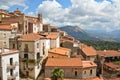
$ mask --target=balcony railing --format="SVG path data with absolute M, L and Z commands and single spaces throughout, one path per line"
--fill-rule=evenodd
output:
M 14 62 L 16 63 L 11 64 L 13 65 L 9 64 L 8 63 L 7 68 L 8 70 L 13 69 L 17 66 L 18 62 Z
M 30 50 L 28 48 L 24 48 L 24 52 L 28 52 Z
M 12 75 L 8 75 L 8 80 L 12 80 L 16 78 L 18 75 L 17 71 L 16 73 Z

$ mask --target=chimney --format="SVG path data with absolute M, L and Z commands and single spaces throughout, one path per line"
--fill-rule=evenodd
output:
M 106 50 L 103 51 L 106 52 Z

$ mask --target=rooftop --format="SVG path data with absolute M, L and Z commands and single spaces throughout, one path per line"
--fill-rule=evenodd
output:
M 80 58 L 62 58 L 64 59 L 60 58 L 59 59 L 55 58 L 48 58 L 48 59 L 45 65 L 47 67 L 75 67 L 79 68 L 82 67 L 82 62 Z
M 83 67 L 84 68 L 96 67 L 97 65 L 92 61 L 82 61 Z
M 50 39 L 54 39 L 58 38 L 59 34 L 59 32 L 43 32 L 38 34 L 40 35 Z
M 18 40 L 21 41 L 34 41 L 45 38 L 48 39 L 56 39 L 59 35 L 60 34 L 56 32 L 52 33 L 54 32 L 50 32 L 48 33 L 35 33 L 25 34 L 21 36 Z
M 15 28 L 17 28 L 10 25 L 0 25 L 0 30 L 11 30 Z
M 31 34 L 26 34 L 21 36 L 18 40 L 21 41 L 33 41 L 41 39 L 39 38 L 44 38 L 44 37 L 39 35 L 35 33 L 29 33 Z
M 80 46 L 83 53 L 87 56 L 93 56 L 97 55 L 96 51 L 92 46 L 82 45 Z
M 54 48 L 48 51 L 50 52 L 48 53 L 52 53 L 62 55 L 67 55 L 68 56 L 71 50 L 67 48 L 60 47 L 58 48 Z
M 0 56 L 13 54 L 16 53 L 18 53 L 18 50 L 12 50 L 1 48 L 0 49 Z
M 97 51 L 97 54 L 100 56 L 108 57 L 113 56 L 120 56 L 120 52 L 119 51 L 111 50 L 106 50 L 102 51 Z
M 109 68 L 116 69 L 120 68 L 120 66 L 111 62 L 107 63 L 105 63 L 103 64 L 109 67 Z

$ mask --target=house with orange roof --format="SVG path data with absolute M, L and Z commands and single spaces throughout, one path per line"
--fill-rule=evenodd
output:
M 9 43 L 10 45 L 9 41 L 9 38 L 13 38 L 16 37 L 17 32 L 18 28 L 18 23 L 14 22 L 16 23 L 12 22 L 10 23 L 3 23 L 5 24 L 0 23 L 0 46 L 1 46 L 5 48 L 9 48 Z
M 82 61 L 83 68 L 82 71 L 83 69 L 82 74 L 82 78 L 92 78 L 96 77 L 96 73 L 97 65 L 92 61 Z
M 59 32 L 42 32 L 44 33 L 39 33 L 39 35 L 43 36 L 48 39 L 50 39 L 50 48 L 56 48 L 60 47 L 60 37 Z
M 42 36 L 36 33 L 31 33 L 29 34 L 25 34 L 19 37 L 21 38 L 18 38 L 18 48 L 20 51 L 20 65 L 21 63 L 20 68 L 22 73 L 28 77 L 31 77 L 32 79 L 36 79 L 38 76 L 41 70 L 42 66 L 42 61 L 47 57 L 48 51 L 50 48 L 50 39 L 49 39 L 44 36 Z
M 84 44 L 81 44 L 80 46 L 81 52 L 82 57 L 83 56 L 85 60 L 95 61 L 97 55 L 96 51 L 92 46 L 88 46 Z
M 0 48 L 0 80 L 15 80 L 13 79 L 19 80 L 20 79 L 19 76 L 20 78 L 19 73 L 19 51 L 17 50 L 12 50 L 4 48 Z
M 45 65 L 45 78 L 47 78 L 51 77 L 52 74 L 51 73 L 54 68 L 57 67 L 64 70 L 64 78 L 74 79 L 78 79 L 82 80 L 80 79 L 95 78 L 96 76 L 96 71 L 97 65 L 92 61 L 83 61 L 79 58 L 48 58 L 48 59 Z
M 51 58 L 70 58 L 71 54 L 71 50 L 67 48 L 60 47 L 58 48 L 54 48 L 49 50 L 48 57 Z
M 61 41 L 60 46 L 63 47 L 71 49 L 72 54 L 71 55 L 72 57 L 79 56 L 80 56 L 79 53 L 80 55 L 80 51 L 79 44 L 80 46 L 80 41 L 76 40 L 72 37 L 67 35 L 68 36 L 65 36 L 61 37 L 60 41 L 60 43 Z
M 48 58 L 48 59 L 45 65 L 45 78 L 50 77 L 51 77 L 52 74 L 51 73 L 54 68 L 57 67 L 64 70 L 64 78 L 80 78 L 78 79 L 82 78 L 82 73 L 81 75 L 82 71 L 82 62 L 80 58 Z

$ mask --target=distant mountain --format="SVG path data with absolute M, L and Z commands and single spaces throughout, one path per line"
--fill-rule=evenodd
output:
M 105 41 L 111 41 L 120 42 L 120 36 L 119 38 L 120 34 L 120 30 L 116 30 L 109 32 L 107 32 L 103 30 L 84 30 L 91 35 L 101 39 Z
M 79 27 L 77 26 L 72 26 L 68 25 L 66 26 L 61 27 L 58 29 L 60 29 L 67 32 L 68 34 L 72 36 L 76 39 L 85 40 L 101 40 L 90 35 L 83 30 Z

